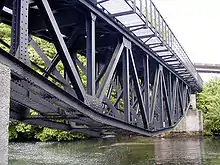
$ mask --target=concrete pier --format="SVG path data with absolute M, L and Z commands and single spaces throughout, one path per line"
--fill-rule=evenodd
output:
M 190 97 L 190 103 L 192 107 L 192 110 L 196 110 L 196 94 L 191 94 Z
M 184 161 L 186 164 L 186 159 L 188 163 L 189 164 L 195 164 L 199 165 L 203 164 L 204 147 L 204 143 L 202 139 L 198 138 L 184 138 L 180 137 L 178 138 L 169 138 L 157 140 L 158 139 L 154 140 L 155 148 L 155 156 L 156 164 L 167 164 L 165 165 L 174 164 L 182 164 Z
M 182 118 L 180 122 L 171 130 L 165 133 L 160 135 L 160 137 L 178 136 L 187 136 L 202 135 L 203 131 L 203 120 L 202 111 L 196 110 L 196 96 L 197 95 L 193 94 L 190 96 L 190 100 L 191 108 L 184 114 L 184 118 Z
M 9 117 L 10 99 L 10 78 L 11 78 L 10 74 L 10 70 L 8 67 L 1 64 L 0 65 L 0 165 L 8 165 L 8 131 Z
M 184 116 L 184 117 L 177 125 L 171 132 L 170 130 L 171 135 L 177 134 L 182 135 L 180 134 L 193 135 L 198 135 L 202 134 L 203 130 L 203 122 L 202 111 L 200 111 L 196 110 L 196 95 L 194 94 L 193 93 L 190 97 L 190 101 L 191 107 L 188 111 Z
M 185 133 L 190 135 L 201 134 L 202 134 L 203 128 L 203 123 L 202 112 L 197 110 L 192 110 L 190 109 L 183 119 L 177 125 L 171 132 L 172 133 Z

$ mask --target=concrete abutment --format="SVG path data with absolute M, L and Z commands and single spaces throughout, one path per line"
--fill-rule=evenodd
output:
M 203 122 L 202 111 L 196 110 L 196 95 L 194 94 L 193 93 L 190 97 L 190 101 L 191 107 L 187 112 L 182 119 L 177 125 L 177 126 L 172 129 L 173 130 L 169 132 L 170 137 L 171 136 L 176 136 L 174 135 L 181 136 L 183 134 L 190 135 L 188 136 L 195 135 L 202 135 L 203 131 Z

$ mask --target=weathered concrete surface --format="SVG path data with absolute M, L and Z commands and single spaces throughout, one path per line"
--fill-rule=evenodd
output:
M 190 103 L 192 107 L 193 110 L 196 110 L 196 94 L 191 94 L 190 97 Z
M 172 130 L 167 133 L 160 135 L 163 136 L 180 136 L 187 135 L 185 136 L 198 135 L 202 135 L 203 131 L 203 122 L 202 111 L 200 111 L 196 110 L 196 94 L 192 94 L 190 97 L 190 101 L 191 107 L 187 112 L 182 119 L 177 125 L 177 126 L 172 129 Z
M 155 152 L 155 157 L 157 164 L 167 164 L 165 165 L 174 164 L 185 164 L 187 159 L 193 160 L 194 163 L 198 165 L 202 165 L 203 164 L 202 157 L 203 159 L 204 149 L 204 145 L 203 140 L 202 140 L 199 138 L 184 138 L 181 137 L 177 138 L 169 138 L 154 140 Z M 169 161 L 172 160 L 172 163 Z
M 7 165 L 8 163 L 8 131 L 9 117 L 10 99 L 10 70 L 8 67 L 1 64 L 0 65 L 0 165 Z
M 173 133 L 179 133 L 196 134 L 201 134 L 203 130 L 203 122 L 202 113 L 201 111 L 193 110 L 189 109 L 187 113 L 180 123 L 178 123 L 176 127 L 170 132 Z

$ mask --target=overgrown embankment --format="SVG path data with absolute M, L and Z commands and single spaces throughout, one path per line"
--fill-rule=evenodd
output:
M 198 94 L 197 95 L 197 109 L 202 110 L 203 114 L 204 124 L 204 134 L 207 135 L 220 135 L 220 79 L 219 79 L 216 78 L 211 80 L 205 84 L 202 92 Z

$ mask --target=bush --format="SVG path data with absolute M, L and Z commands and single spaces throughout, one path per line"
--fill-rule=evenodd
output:
M 202 92 L 198 94 L 197 99 L 197 105 L 198 109 L 203 111 L 204 124 L 204 128 L 205 134 L 213 135 L 214 134 L 220 134 L 220 80 L 218 79 L 214 79 L 212 80 L 211 80 L 205 84 Z

